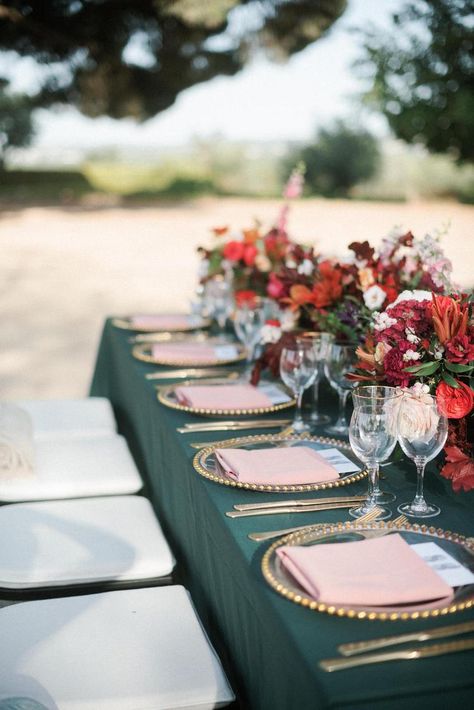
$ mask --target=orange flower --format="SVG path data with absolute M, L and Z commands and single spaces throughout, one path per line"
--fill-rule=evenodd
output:
M 312 302 L 313 295 L 311 290 L 307 287 L 303 285 L 294 285 L 290 288 L 289 299 L 284 299 L 289 302 L 291 310 L 295 310 L 301 306 Z
M 246 244 L 255 244 L 255 242 L 259 239 L 260 235 L 259 230 L 255 228 L 247 230 L 243 230 L 244 242 Z
M 432 296 L 433 300 L 432 305 L 432 315 L 435 331 L 441 344 L 444 344 L 456 336 L 463 336 L 467 333 L 468 317 L 468 311 L 466 305 L 460 306 L 459 302 L 448 296 L 438 296 L 433 293 Z
M 228 226 L 223 226 L 221 227 L 216 227 L 212 228 L 212 231 L 216 237 L 222 236 L 228 232 L 229 228 Z
M 340 298 L 342 294 L 342 273 L 340 269 L 334 267 L 332 263 L 328 260 L 324 260 L 318 264 L 321 279 L 313 287 L 313 296 L 311 302 L 318 308 L 323 308 L 328 306 L 332 303 Z
M 457 379 L 458 388 L 456 388 L 443 381 L 438 384 L 436 391 L 436 397 L 440 413 L 447 417 L 454 419 L 460 419 L 469 414 L 474 406 L 474 391 L 465 383 Z

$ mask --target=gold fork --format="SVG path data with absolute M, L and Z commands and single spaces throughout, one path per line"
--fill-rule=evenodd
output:
M 267 540 L 310 528 L 313 527 L 320 527 L 325 525 L 325 523 L 318 523 L 316 524 L 299 526 L 280 530 L 261 532 L 253 532 L 248 534 L 248 538 L 253 541 L 258 542 Z M 363 515 L 357 519 L 357 523 L 367 523 L 375 521 L 380 514 L 380 509 L 376 507 Z

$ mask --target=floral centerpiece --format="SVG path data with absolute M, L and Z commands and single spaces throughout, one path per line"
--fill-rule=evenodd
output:
M 465 295 L 442 296 L 426 290 L 404 291 L 384 310 L 374 315 L 371 331 L 367 338 L 364 346 L 358 349 L 360 374 L 354 376 L 361 381 L 376 381 L 403 388 L 424 386 L 436 397 L 439 409 L 449 420 L 449 434 L 445 450 L 447 462 L 441 471 L 442 475 L 451 479 L 455 491 L 474 489 L 474 462 L 472 446 L 468 439 L 469 418 L 474 410 L 473 374 L 474 370 L 474 300 Z
M 451 263 L 445 256 L 440 245 L 440 235 L 415 238 L 411 231 L 404 233 L 394 232 L 383 239 L 377 251 L 367 241 L 350 243 L 349 249 L 352 253 L 349 258 L 339 260 L 323 257 L 315 253 L 313 249 L 295 245 L 287 255 L 279 271 L 270 273 L 266 293 L 293 317 L 294 329 L 327 332 L 334 334 L 338 341 L 363 343 L 374 313 L 392 303 L 402 291 L 421 286 L 439 294 L 451 289 Z M 254 381 L 258 381 L 261 371 L 268 367 L 276 377 L 281 349 L 288 338 L 280 342 L 276 326 L 269 337 L 265 339 L 265 348 L 255 370 Z
M 280 270 L 296 245 L 290 238 L 287 229 L 287 220 L 289 208 L 289 201 L 301 195 L 304 182 L 304 165 L 299 165 L 293 171 L 283 191 L 285 202 L 280 210 L 276 223 L 268 230 L 263 229 L 261 223 L 257 221 L 250 228 L 236 231 L 227 226 L 212 228 L 215 241 L 211 248 L 198 247 L 201 258 L 199 273 L 200 283 L 204 284 L 211 279 L 220 275 L 232 282 L 237 303 L 255 298 L 255 296 L 266 296 L 268 284 L 272 274 Z

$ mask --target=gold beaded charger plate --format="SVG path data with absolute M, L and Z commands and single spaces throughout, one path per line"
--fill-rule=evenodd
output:
M 222 353 L 205 360 L 201 359 L 184 358 L 178 358 L 162 356 L 157 357 L 153 355 L 153 343 L 141 343 L 134 346 L 132 350 L 132 355 L 137 359 L 150 364 L 177 367 L 205 367 L 226 365 L 241 362 L 246 359 L 246 352 L 244 346 L 240 344 L 219 342 L 218 339 L 209 338 L 204 342 L 211 346 L 215 346 Z M 175 340 L 181 345 L 186 342 L 199 344 L 203 342 L 202 340 L 193 338 L 190 336 L 189 340 L 185 339 Z M 235 353 L 232 357 L 226 357 L 225 352 L 230 346 Z M 173 344 L 173 339 L 166 341 L 166 344 Z
M 216 483 L 230 487 L 262 492 L 289 493 L 314 491 L 342 487 L 361 480 L 367 475 L 365 471 L 360 470 L 350 473 L 342 473 L 337 479 L 330 481 L 300 484 L 271 485 L 267 484 L 242 482 L 230 478 L 221 471 L 216 459 L 215 450 L 222 448 L 236 448 L 249 450 L 255 450 L 274 447 L 283 448 L 294 446 L 309 446 L 317 451 L 336 448 L 348 458 L 355 462 L 350 446 L 336 439 L 325 437 L 281 433 L 281 434 L 256 435 L 229 439 L 212 446 L 201 449 L 195 456 L 193 460 L 193 466 L 200 475 Z
M 112 323 L 115 327 L 126 330 L 137 332 L 151 332 L 155 333 L 162 332 L 185 332 L 209 328 L 211 324 L 211 320 L 198 316 L 187 316 L 188 323 L 183 323 L 182 325 L 167 327 L 156 327 L 156 325 L 138 325 L 133 322 L 133 316 L 124 316 L 122 317 L 116 317 L 112 319 Z
M 189 386 L 210 385 L 233 385 L 244 384 L 240 380 L 230 380 L 226 378 L 212 378 L 214 379 L 187 380 L 182 382 L 158 387 L 157 394 L 158 400 L 164 405 L 173 409 L 189 413 L 206 416 L 206 417 L 221 416 L 243 417 L 274 413 L 294 406 L 296 402 L 294 398 L 283 385 L 279 386 L 283 394 L 287 395 L 287 401 L 263 407 L 244 408 L 240 409 L 230 408 L 210 409 L 192 406 L 180 403 L 176 394 L 176 389 Z
M 354 605 L 348 606 L 319 602 L 303 590 L 282 564 L 276 550 L 283 545 L 300 546 L 358 541 L 395 533 L 400 534 L 408 544 L 434 542 L 463 566 L 474 572 L 474 543 L 461 535 L 438 528 L 415 524 L 391 525 L 390 521 L 361 524 L 356 521 L 335 524 L 317 525 L 300 532 L 289 535 L 274 542 L 265 553 L 262 562 L 263 575 L 268 584 L 281 595 L 293 602 L 314 611 L 323 612 L 336 616 L 359 619 L 392 621 L 444 616 L 474 607 L 474 583 L 454 588 L 454 596 L 448 605 L 445 600 L 414 605 L 401 605 L 386 608 Z

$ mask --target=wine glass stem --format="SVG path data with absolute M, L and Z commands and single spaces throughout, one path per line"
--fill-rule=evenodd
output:
M 339 389 L 339 401 L 338 418 L 335 424 L 337 426 L 343 426 L 347 424 L 346 419 L 345 412 L 347 399 L 349 394 L 349 389 Z
M 415 497 L 414 502 L 416 504 L 420 503 L 424 503 L 424 473 L 426 462 L 422 459 L 415 459 L 415 462 L 417 470 L 417 488 Z
M 311 409 L 311 417 L 317 419 L 318 419 L 319 407 L 318 402 L 319 404 L 319 393 L 320 373 L 319 368 L 317 372 L 316 378 L 313 385 L 313 399 Z
M 296 394 L 297 396 L 296 407 L 293 425 L 293 428 L 296 430 L 301 429 L 304 425 L 304 421 L 302 415 L 302 401 L 303 397 L 304 389 L 300 389 Z
M 376 502 L 375 493 L 378 488 L 379 469 L 379 465 L 376 463 L 371 463 L 367 465 L 368 475 L 368 483 L 367 504 L 371 507 L 375 506 Z

